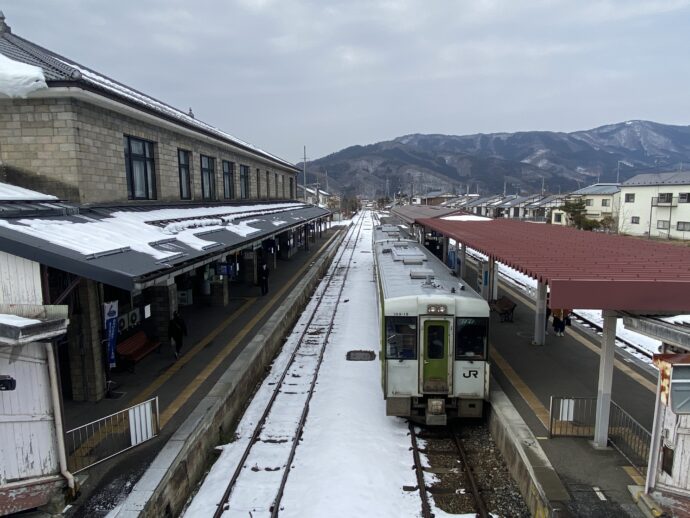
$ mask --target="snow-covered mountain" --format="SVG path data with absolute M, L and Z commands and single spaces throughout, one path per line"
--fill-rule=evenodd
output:
M 543 185 L 548 192 L 565 192 L 597 181 L 614 182 L 619 174 L 622 181 L 642 171 L 660 171 L 676 169 L 683 163 L 690 164 L 690 126 L 674 126 L 645 121 L 629 121 L 588 130 L 569 133 L 541 131 L 466 135 L 462 136 L 413 134 L 366 146 L 353 146 L 306 164 L 312 182 L 314 174 L 323 183 L 327 172 L 331 190 L 345 192 L 352 191 L 370 196 L 385 195 L 387 181 L 389 193 L 400 191 L 421 193 L 438 189 L 462 192 L 502 192 L 505 182 L 508 192 L 538 193 Z

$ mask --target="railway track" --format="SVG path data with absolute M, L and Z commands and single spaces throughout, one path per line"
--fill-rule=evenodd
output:
M 266 381 L 274 388 L 265 404 L 265 409 L 256 423 L 252 433 L 221 498 L 216 507 L 214 518 L 226 515 L 230 516 L 277 517 L 280 510 L 280 504 L 285 486 L 306 419 L 326 346 L 332 329 L 335 316 L 363 224 L 365 219 L 361 217 L 350 228 L 336 258 L 314 297 L 315 303 L 309 305 L 310 312 L 283 370 L 278 373 L 272 373 Z
M 419 491 L 422 502 L 422 518 L 433 518 L 435 507 L 452 514 L 471 514 L 484 518 L 493 515 L 517 517 L 529 517 L 530 513 L 515 483 L 512 479 L 491 437 L 486 422 L 459 422 L 455 421 L 444 427 L 428 428 L 416 432 L 416 425 L 410 424 L 410 432 L 418 486 L 405 489 Z

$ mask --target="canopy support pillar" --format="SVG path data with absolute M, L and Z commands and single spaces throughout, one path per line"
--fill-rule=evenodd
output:
M 545 334 L 547 322 L 546 321 L 546 308 L 547 288 L 547 284 L 539 281 L 537 287 L 536 300 L 534 336 L 533 343 L 536 345 L 545 345 Z
M 617 315 L 616 311 L 605 310 L 602 312 L 604 323 L 603 327 L 602 346 L 600 356 L 599 374 L 595 425 L 593 446 L 597 449 L 607 449 L 610 411 L 612 381 L 614 362 L 615 342 L 615 338 Z
M 464 279 L 466 275 L 466 245 L 463 243 L 461 246 L 460 259 L 459 267 L 460 279 Z

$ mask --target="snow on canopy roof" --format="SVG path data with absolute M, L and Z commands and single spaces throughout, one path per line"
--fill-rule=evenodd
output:
M 404 205 L 402 206 L 396 206 L 391 209 L 392 213 L 404 221 L 409 224 L 415 223 L 416 220 L 420 218 L 437 217 L 446 215 L 460 211 L 454 208 L 449 208 L 433 205 Z
M 439 219 L 422 219 L 417 222 L 482 253 L 522 273 L 549 285 L 551 306 L 557 308 L 605 309 L 638 312 L 668 312 L 689 313 L 690 307 L 690 248 L 628 237 L 583 231 L 558 225 L 539 224 L 503 219 L 486 222 L 462 222 Z
M 140 92 L 78 63 L 6 31 L 0 31 L 0 54 L 19 62 L 40 67 L 43 71 L 48 82 L 62 83 L 67 82 L 95 87 L 119 98 L 182 124 L 213 135 L 271 160 L 296 171 L 295 165 L 189 115 L 148 95 Z
M 0 201 L 41 201 L 58 200 L 58 198 L 54 196 L 41 193 L 20 187 L 0 182 Z
M 157 276 L 186 264 L 239 249 L 249 243 L 268 238 L 289 229 L 329 214 L 327 210 L 300 203 L 270 203 L 247 205 L 219 205 L 200 207 L 189 207 L 110 209 L 98 208 L 84 209 L 78 214 L 53 216 L 49 219 L 39 217 L 6 219 L 0 219 L 0 238 L 4 243 L 3 251 L 124 289 L 131 289 L 143 279 Z

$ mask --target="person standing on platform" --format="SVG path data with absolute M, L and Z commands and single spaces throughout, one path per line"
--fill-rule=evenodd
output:
M 259 268 L 259 278 L 261 289 L 261 295 L 266 295 L 268 292 L 268 288 L 269 270 L 267 264 L 264 262 L 262 262 Z
M 183 345 L 183 337 L 187 335 L 187 328 L 185 322 L 177 310 L 175 311 L 172 318 L 169 323 L 168 332 L 170 337 L 174 344 L 175 350 L 175 358 L 178 359 Z

